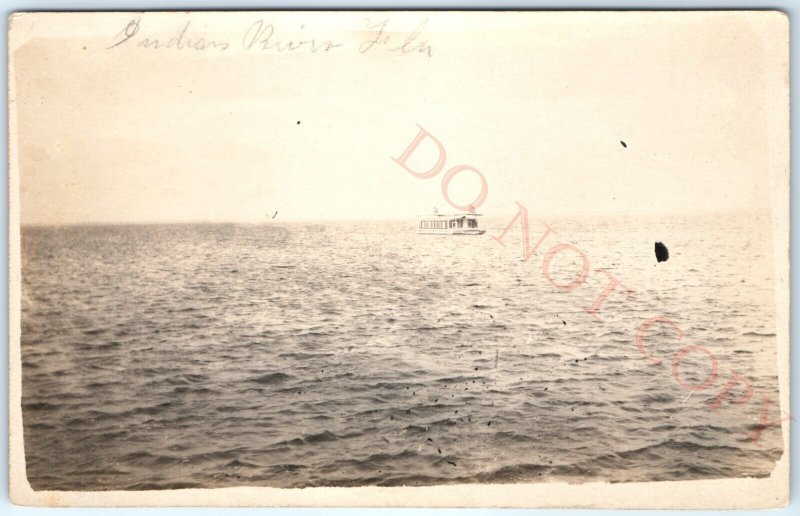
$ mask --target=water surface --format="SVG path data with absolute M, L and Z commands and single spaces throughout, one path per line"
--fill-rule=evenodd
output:
M 27 473 L 33 489 L 86 490 L 237 486 L 420 485 L 467 482 L 611 481 L 626 482 L 768 475 L 783 452 L 779 426 L 765 428 L 757 442 L 747 437 L 758 425 L 762 393 L 777 403 L 775 316 L 771 244 L 763 217 L 709 217 L 566 219 L 547 221 L 556 231 L 528 261 L 523 261 L 518 224 L 504 237 L 505 247 L 492 239 L 509 220 L 484 220 L 490 232 L 480 237 L 417 236 L 413 221 L 301 224 L 27 227 L 22 230 L 23 281 L 22 316 L 23 412 Z M 718 362 L 719 374 L 710 388 L 691 393 L 676 382 L 670 367 L 676 351 L 689 343 L 708 347 Z M 571 291 L 556 288 L 542 273 L 544 252 L 559 243 L 570 243 L 586 253 L 590 271 L 584 284 Z M 747 377 L 756 391 L 751 401 L 710 410 L 705 403 L 723 388 L 734 370 Z M 646 339 L 647 350 L 664 361 L 655 366 L 642 357 L 633 341 L 638 325 L 655 315 L 669 318 L 685 333 L 681 341 L 670 327 L 655 324 Z M 578 276 L 583 264 L 577 253 L 566 251 L 552 258 L 548 272 L 554 282 L 566 286 Z M 684 384 L 702 384 L 710 372 L 709 357 L 698 351 L 684 356 L 678 376 Z M 629 298 L 615 290 L 593 318 L 587 311 L 610 281 L 598 268 L 605 269 L 633 291 Z M 656 264 L 653 241 L 662 240 L 670 249 L 670 261 Z M 531 219 L 531 245 L 543 234 L 543 220 Z

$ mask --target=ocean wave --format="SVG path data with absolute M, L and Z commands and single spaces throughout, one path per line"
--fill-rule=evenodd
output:
M 250 379 L 250 381 L 261 384 L 270 385 L 282 383 L 291 380 L 295 378 L 293 376 L 282 372 L 272 372 L 274 373 L 269 373 Z

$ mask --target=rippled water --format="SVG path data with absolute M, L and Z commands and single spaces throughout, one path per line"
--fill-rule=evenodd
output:
M 779 425 L 765 428 L 756 443 L 746 435 L 758 427 L 762 393 L 777 404 L 771 239 L 764 219 L 737 217 L 660 219 L 567 219 L 547 221 L 555 231 L 529 261 L 523 261 L 518 224 L 504 237 L 505 247 L 491 239 L 508 220 L 485 221 L 490 232 L 480 237 L 417 236 L 412 222 L 305 224 L 99 226 L 23 229 L 23 413 L 28 477 L 34 489 L 150 489 L 252 485 L 291 487 L 319 485 L 417 485 L 460 482 L 617 481 L 664 480 L 768 475 L 783 451 Z M 591 273 L 584 284 L 571 291 L 556 289 L 542 274 L 544 252 L 557 243 L 571 243 L 586 253 Z M 689 343 L 708 347 L 718 362 L 719 373 L 710 388 L 692 393 L 678 385 L 670 370 L 675 351 Z M 750 379 L 756 392 L 750 402 L 709 409 L 705 403 L 724 387 L 734 369 Z M 645 343 L 651 355 L 663 357 L 662 365 L 651 365 L 637 350 L 633 337 L 642 321 L 659 315 L 670 318 L 685 334 L 680 342 L 669 326 L 653 325 Z M 710 372 L 707 355 L 693 351 L 679 364 L 679 378 L 686 384 L 701 384 Z M 582 268 L 577 254 L 566 251 L 554 257 L 548 270 L 555 283 L 568 284 Z M 586 312 L 609 281 L 595 269 L 604 268 L 633 290 L 630 300 L 616 290 L 594 318 Z M 653 241 L 662 239 L 670 249 L 670 261 L 656 265 Z M 531 219 L 532 245 L 542 236 L 543 220 Z

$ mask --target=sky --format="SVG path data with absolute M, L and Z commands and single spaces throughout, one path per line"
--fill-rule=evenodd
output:
M 461 165 L 479 170 L 486 182 L 486 200 L 477 210 L 489 216 L 514 212 L 518 201 L 531 212 L 548 215 L 763 210 L 771 206 L 770 174 L 774 174 L 775 108 L 788 107 L 786 21 L 777 13 L 355 13 L 88 13 L 16 18 L 11 32 L 13 169 L 18 173 L 22 224 L 187 222 L 253 222 L 277 220 L 408 219 L 433 211 L 455 211 L 442 196 L 442 180 L 448 170 Z M 423 127 L 445 150 L 440 173 L 430 178 L 417 178 L 396 162 Z M 481 181 L 469 170 L 453 177 L 447 193 L 455 204 L 469 205 L 478 195 Z M 406 162 L 413 171 L 429 171 L 440 156 L 434 141 L 427 137 Z M 288 41 L 305 41 L 295 51 L 285 49 Z M 328 39 L 339 46 L 323 50 Z

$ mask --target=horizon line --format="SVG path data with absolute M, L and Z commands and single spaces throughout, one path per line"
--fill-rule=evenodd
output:
M 260 225 L 290 223 L 318 223 L 355 222 L 416 222 L 418 218 L 428 215 L 416 215 L 412 217 L 404 217 L 392 216 L 380 218 L 308 218 L 260 219 L 220 220 L 196 219 L 192 220 L 114 221 L 78 221 L 56 222 L 19 222 L 19 228 L 38 227 L 121 226 L 190 225 Z M 663 211 L 653 212 L 580 212 L 549 214 L 541 212 L 528 212 L 529 218 L 564 219 L 579 217 L 636 217 L 691 216 L 734 215 L 738 216 L 755 215 L 768 215 L 771 209 L 727 209 L 722 210 Z M 484 220 L 504 217 L 511 219 L 517 216 L 517 212 L 507 212 L 495 214 L 481 214 Z

